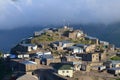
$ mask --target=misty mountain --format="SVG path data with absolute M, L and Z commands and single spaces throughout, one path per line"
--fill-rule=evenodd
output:
M 11 47 L 15 46 L 16 44 L 22 40 L 22 39 L 27 38 L 31 36 L 32 36 L 34 31 L 37 31 L 42 29 L 42 27 L 38 28 L 40 27 L 29 27 L 31 28 L 27 27 L 20 27 L 22 28 L 17 28 L 9 30 L 0 30 L 0 50 L 5 51 L 9 51 Z
M 109 25 L 105 28 L 105 31 L 104 38 L 117 46 L 119 46 L 120 48 L 120 23 L 118 23 L 120 22 Z
M 88 35 L 99 38 L 101 40 L 107 41 L 111 43 L 116 45 L 116 46 L 120 47 L 120 42 L 119 44 L 120 38 L 120 23 L 108 24 L 110 25 L 101 24 L 97 23 L 99 24 L 76 24 L 78 25 L 74 24 L 69 26 L 74 27 L 74 29 L 80 29 L 84 31 L 84 33 L 88 34 Z M 7 30 L 0 30 L 0 50 L 5 51 L 9 51 L 11 47 L 15 46 L 16 44 L 22 40 L 22 39 L 27 38 L 33 35 L 34 31 L 38 31 L 43 29 L 47 27 L 61 27 L 59 26 L 55 26 L 51 25 L 49 26 L 44 27 L 46 26 L 44 26 L 40 27 L 42 26 L 32 27 L 23 27 Z

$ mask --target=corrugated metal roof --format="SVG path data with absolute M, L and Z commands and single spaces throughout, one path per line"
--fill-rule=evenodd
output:
M 120 61 L 117 61 L 111 60 L 107 62 L 111 62 L 112 64 L 116 64 L 120 63 Z
M 120 67 L 116 68 L 110 68 L 107 70 L 120 70 Z
M 37 46 L 33 44 L 20 44 L 23 46 L 27 46 L 25 47 L 30 46 Z
M 19 63 L 21 63 L 27 65 L 36 65 L 38 63 L 31 61 L 26 60 Z

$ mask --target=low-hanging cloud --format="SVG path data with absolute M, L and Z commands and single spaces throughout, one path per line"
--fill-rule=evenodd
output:
M 92 22 L 109 23 L 119 21 L 120 21 L 120 15 L 119 17 L 120 11 L 120 4 L 119 6 L 120 0 L 0 0 L 0 28 L 4 28 L 2 29 L 9 28 L 13 28 L 23 26 L 39 25 L 56 24 L 71 23 L 69 24 L 78 23 L 88 23 Z

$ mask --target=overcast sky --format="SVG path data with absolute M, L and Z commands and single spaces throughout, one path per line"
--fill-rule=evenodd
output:
M 76 23 L 87 23 L 91 22 L 93 23 L 98 22 L 109 23 L 117 21 L 120 21 L 120 0 L 0 0 L 0 29 L 5 29 L 18 27 L 23 26 L 40 25 L 54 24 L 58 24 L 71 23 L 69 24 Z

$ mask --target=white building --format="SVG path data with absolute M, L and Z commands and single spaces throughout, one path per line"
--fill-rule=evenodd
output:
M 73 77 L 73 68 L 69 65 L 62 65 L 58 70 L 58 74 L 66 77 Z
M 83 53 L 84 51 L 84 49 L 79 47 L 73 46 L 67 48 L 70 52 L 71 50 L 73 54 L 76 53 Z

